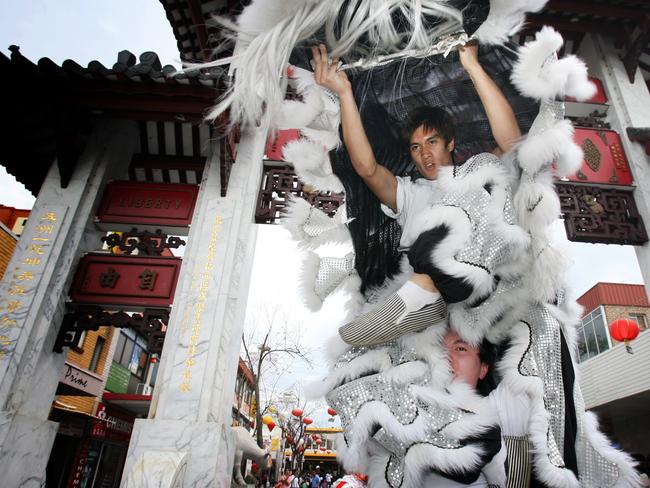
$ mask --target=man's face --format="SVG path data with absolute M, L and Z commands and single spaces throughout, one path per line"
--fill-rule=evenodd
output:
M 448 330 L 444 337 L 443 342 L 444 346 L 448 353 L 451 367 L 454 374 L 454 380 L 462 380 L 474 388 L 476 388 L 478 381 L 486 376 L 488 369 L 488 365 L 481 362 L 479 355 L 479 347 L 469 345 L 460 338 L 457 333 L 452 330 Z
M 454 150 L 454 141 L 452 140 L 447 144 L 435 129 L 425 129 L 422 125 L 412 133 L 409 143 L 409 148 L 410 154 L 418 170 L 423 177 L 429 180 L 436 180 L 438 173 L 438 167 L 452 164 L 451 152 Z

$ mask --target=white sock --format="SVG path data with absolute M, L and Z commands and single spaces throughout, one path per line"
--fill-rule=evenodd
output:
M 407 313 L 419 310 L 425 306 L 435 302 L 441 297 L 440 293 L 428 291 L 411 281 L 407 281 L 396 293 L 402 298 L 406 305 L 406 313 Z

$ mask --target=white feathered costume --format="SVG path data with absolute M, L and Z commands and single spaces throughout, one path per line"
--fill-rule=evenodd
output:
M 449 305 L 449 322 L 462 338 L 475 345 L 485 338 L 496 343 L 508 340 L 510 345 L 498 367 L 504 389 L 528 399 L 531 407 L 527 428 L 535 479 L 544 487 L 631 487 L 639 485 L 630 457 L 612 447 L 598 431 L 596 419 L 584 409 L 577 378 L 574 325 L 580 320 L 578 306 L 565 298 L 564 257 L 548 243 L 549 226 L 559 215 L 559 202 L 552 183 L 553 175 L 566 176 L 578 170 L 583 155 L 572 139 L 573 126 L 563 119 L 563 104 L 554 100 L 569 95 L 581 100 L 593 95 L 583 62 L 572 56 L 557 60 L 556 53 L 563 43 L 560 35 L 545 27 L 521 51 L 511 79 L 522 94 L 540 100 L 540 113 L 525 139 L 499 162 L 491 158 L 473 158 L 463 165 L 440 168 L 441 196 L 428 212 L 419 216 L 423 231 L 445 224 L 451 232 L 432 252 L 431 261 L 447 273 L 470 283 L 475 292 L 465 301 Z M 337 452 L 345 470 L 367 473 L 370 487 L 421 488 L 429 471 L 462 480 L 481 468 L 492 486 L 506 486 L 502 458 L 495 454 L 493 434 L 499 425 L 498 412 L 488 400 L 453 380 L 441 342 L 443 329 L 432 327 L 375 347 L 349 347 L 338 340 L 330 344 L 334 367 L 319 388 L 340 416 L 345 431 Z M 365 54 L 367 62 L 377 61 L 376 51 L 389 55 L 394 27 L 390 13 L 399 8 L 411 22 L 408 39 L 399 38 L 400 49 L 408 55 L 425 49 L 441 36 L 457 29 L 463 14 L 445 2 L 421 0 L 375 2 L 336 0 L 284 1 L 256 0 L 231 27 L 240 44 L 236 56 L 230 59 L 236 75 L 231 90 L 213 112 L 213 116 L 229 108 L 234 122 L 301 129 L 302 138 L 283 149 L 286 159 L 293 162 L 300 180 L 322 191 L 339 191 L 343 188 L 332 171 L 327 152 L 339 144 L 337 100 L 315 84 L 310 73 L 295 69 L 291 82 L 302 95 L 302 101 L 283 102 L 287 79 L 283 77 L 291 48 L 323 27 L 334 56 L 350 52 L 363 34 L 377 50 Z M 370 308 L 401 285 L 409 275 L 409 269 L 386 285 L 361 297 L 353 257 L 321 259 L 311 253 L 302 281 L 311 307 L 317 310 L 329 293 L 343 285 L 354 295 L 348 320 Z M 292 203 L 285 225 L 306 249 L 348 240 L 344 217 L 333 220 L 299 199 Z M 539 11 L 546 2 L 491 0 L 489 16 L 474 35 L 482 42 L 501 43 L 520 26 L 527 11 Z M 419 20 L 424 11 L 438 14 L 444 21 L 428 31 Z M 348 25 L 335 33 L 332 25 L 364 17 L 366 24 Z M 350 15 L 350 8 L 362 9 L 365 15 Z

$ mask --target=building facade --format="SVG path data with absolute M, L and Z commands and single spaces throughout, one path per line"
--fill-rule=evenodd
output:
M 22 232 L 30 212 L 29 210 L 0 205 L 0 279 L 1 279 L 15 249 L 18 239 Z
M 598 415 L 607 434 L 627 452 L 642 455 L 647 458 L 650 454 L 648 439 L 650 435 L 650 419 L 647 414 L 650 401 L 650 376 L 647 371 L 650 360 L 650 336 L 648 325 L 650 318 L 650 304 L 643 285 L 635 285 L 612 283 L 598 283 L 578 299 L 585 312 L 581 325 L 577 328 L 580 364 L 580 384 L 586 407 Z M 608 325 L 619 318 L 630 318 L 639 324 L 640 332 L 638 338 L 631 342 L 633 354 L 627 352 L 624 344 L 616 342 L 610 335 Z

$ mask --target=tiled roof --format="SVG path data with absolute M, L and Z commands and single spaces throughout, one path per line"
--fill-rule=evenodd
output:
M 156 54 L 151 52 L 143 53 L 139 58 L 127 51 L 120 52 L 114 65 L 109 68 L 94 60 L 84 67 L 71 60 L 64 61 L 60 66 L 47 57 L 35 63 L 22 56 L 17 46 L 10 46 L 11 57 L 0 54 L 0 74 L 5 86 L 0 95 L 0 104 L 3 108 L 3 116 L 0 120 L 3 142 L 0 146 L 0 162 L 34 194 L 38 192 L 49 166 L 57 158 L 62 185 L 66 187 L 77 160 L 85 146 L 85 135 L 92 129 L 92 119 L 98 117 L 143 121 L 200 122 L 217 97 L 225 72 L 220 68 L 177 74 L 173 66 L 162 66 Z
M 577 301 L 584 309 L 584 313 L 589 313 L 600 305 L 615 305 L 628 306 L 649 307 L 648 297 L 644 285 L 616 283 L 599 282 L 577 299 Z
M 40 69 L 43 73 L 71 79 L 118 81 L 131 81 L 139 83 L 153 83 L 175 85 L 203 86 L 215 89 L 228 73 L 220 67 L 186 72 L 177 70 L 173 65 L 162 66 L 156 52 L 144 52 L 138 57 L 126 49 L 119 52 L 115 63 L 109 69 L 97 60 L 91 61 L 85 68 L 69 58 L 59 66 L 49 58 L 41 58 L 36 65 L 21 55 L 17 46 L 11 46 L 12 61 L 17 62 L 13 57 L 20 56 L 22 65 L 32 65 L 33 70 Z M 0 54 L 5 62 L 6 57 Z
M 199 62 L 211 59 L 212 53 L 219 41 L 219 29 L 213 21 L 213 16 L 222 15 L 234 16 L 240 12 L 243 4 L 249 3 L 248 1 L 234 0 L 160 0 L 172 27 L 182 59 L 186 61 Z

